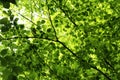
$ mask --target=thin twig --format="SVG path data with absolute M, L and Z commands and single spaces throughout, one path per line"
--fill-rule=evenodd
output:
M 38 26 L 38 25 L 28 18 L 23 15 L 19 13 L 18 14 L 30 22 L 36 26 Z
M 57 42 L 59 43 L 71 53 L 73 54 L 71 55 L 73 55 L 77 58 L 81 58 L 79 57 L 70 49 L 62 42 L 58 40 Z
M 50 10 L 49 12 L 50 9 L 48 5 L 48 1 L 46 0 L 46 5 L 48 9 L 48 15 L 50 22 L 55 34 L 56 40 L 58 40 L 57 33 L 55 29 L 55 27 L 52 22 L 52 20 L 50 14 Z
M 115 68 L 114 68 L 108 60 L 104 58 L 105 59 L 103 59 L 106 64 L 116 72 Z
M 109 80 L 113 80 L 111 78 L 102 71 L 96 67 L 91 65 L 90 66 L 90 67 L 96 70 L 102 74 L 103 76 L 104 74 L 104 78 L 105 77 Z
M 47 40 L 56 42 L 57 41 L 49 38 L 43 38 L 34 36 L 30 36 L 22 37 L 17 36 L 17 37 L 5 38 L 0 39 L 0 41 L 5 40 L 9 40 L 22 38 L 20 39 L 30 39 L 31 38 L 36 39 Z
M 63 6 L 59 5 L 59 9 L 61 10 L 70 21 L 71 23 L 72 21 L 72 25 L 73 23 L 75 27 L 79 26 L 72 20 L 72 16 L 71 18 L 62 7 Z M 58 4 L 55 2 L 57 1 L 52 0 L 54 1 L 57 6 Z M 65 6 L 65 5 L 64 4 L 64 6 Z

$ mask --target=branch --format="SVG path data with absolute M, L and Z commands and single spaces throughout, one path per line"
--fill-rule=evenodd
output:
M 19 13 L 18 14 L 30 22 L 36 26 L 38 26 L 38 25 L 28 18 L 23 15 Z
M 109 80 L 113 80 L 111 78 L 101 71 L 101 70 L 94 66 L 90 65 L 90 67 L 96 70 L 102 74 L 103 76 L 104 74 L 104 78 L 105 77 Z
M 71 55 L 73 55 L 77 58 L 79 59 L 81 57 L 79 57 L 70 49 L 62 42 L 58 40 L 57 41 L 55 41 L 59 43 L 71 53 L 73 54 Z
M 109 80 L 111 80 L 109 76 L 108 76 L 96 67 L 91 65 L 86 61 L 83 59 L 81 59 L 81 61 L 87 63 L 88 65 L 89 66 L 94 69 L 101 73 L 103 75 Z M 71 54 L 72 52 L 72 56 L 73 54 L 79 61 L 80 59 L 80 57 L 78 56 L 70 49 L 62 42 L 58 40 L 57 42 L 58 42 L 64 46 L 64 48 L 66 48 Z
M 22 39 L 30 39 L 28 38 L 40 39 L 45 40 L 52 41 L 56 42 L 57 41 L 49 38 L 43 38 L 34 36 L 30 36 L 22 37 L 16 36 L 18 37 L 6 38 L 1 38 L 0 41 L 4 40 L 8 40 L 17 39 L 21 38 Z
M 69 16 L 66 12 L 61 6 L 60 8 L 61 10 L 68 18 L 74 25 L 75 27 L 79 26 L 72 20 L 71 16 L 70 18 Z
M 71 18 L 62 7 L 63 6 L 59 5 L 59 9 L 61 10 L 70 21 L 71 23 L 72 21 L 72 25 L 73 23 L 75 27 L 79 26 L 72 20 L 72 16 Z M 54 1 L 57 6 L 58 4 L 55 2 L 57 1 Z
M 112 65 L 107 59 L 103 58 L 104 62 L 113 70 L 117 73 L 115 69 Z
M 58 40 L 57 34 L 54 26 L 52 22 L 52 20 L 50 14 L 50 10 L 49 12 L 50 9 L 48 5 L 48 1 L 46 0 L 46 3 L 48 11 L 48 15 L 50 22 L 55 34 L 56 39 Z
M 30 36 L 22 37 L 17 36 L 17 37 L 8 38 L 4 38 L 0 39 L 0 41 L 5 40 L 9 40 L 21 38 L 24 39 L 34 38 L 39 39 L 51 41 L 59 43 L 71 53 L 73 53 L 71 54 L 78 58 L 81 58 L 79 57 L 70 49 L 62 42 L 58 40 L 54 40 L 49 38 L 43 38 L 34 36 Z
M 1 39 L 0 41 L 4 40 L 8 40 L 22 38 L 26 39 L 33 38 L 41 39 L 45 40 L 57 42 L 59 43 L 65 48 L 74 56 L 79 60 L 80 60 L 80 57 L 78 56 L 70 49 L 62 42 L 58 40 L 55 40 L 47 38 L 33 37 L 34 36 L 29 37 L 31 36 L 27 36 L 25 37 L 15 37 L 11 38 Z M 109 80 L 111 80 L 108 76 L 96 67 L 91 65 L 86 61 L 82 59 L 83 62 L 87 62 L 88 66 L 89 66 L 94 69 L 101 73 L 103 75 Z
M 25 36 L 27 37 L 18 37 L 8 38 L 4 39 L 6 38 L 2 38 L 0 41 L 5 40 L 9 40 L 21 38 L 27 39 L 32 38 L 34 38 L 41 39 L 51 41 L 57 42 L 56 41 L 48 38 L 43 38 L 30 36 Z M 62 78 L 60 79 L 63 80 L 64 80 L 63 77 L 59 76 L 58 74 L 54 72 L 55 71 L 51 69 L 49 65 L 45 63 L 43 59 L 42 59 L 41 58 L 37 52 L 34 53 L 37 53 L 38 58 L 39 56 L 39 61 L 44 65 L 46 65 L 52 73 L 56 75 L 56 77 Z M 43 61 L 42 62 L 40 61 L 42 60 Z

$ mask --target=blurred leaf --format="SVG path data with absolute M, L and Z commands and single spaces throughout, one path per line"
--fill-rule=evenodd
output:
M 2 76 L 4 80 L 8 80 L 8 78 L 11 73 L 12 72 L 8 69 L 6 69 L 3 71 L 3 75 Z
M 5 18 L 0 19 L 0 24 L 5 24 L 9 23 L 9 21 L 7 17 L 3 17 Z
M 41 24 L 41 22 L 39 21 L 37 21 L 37 25 L 40 26 Z
M 3 58 L 1 58 L 1 65 L 3 66 L 7 66 L 7 60 Z
M 47 30 L 48 33 L 52 31 L 51 27 L 50 29 L 49 27 Z
M 8 62 L 6 63 L 10 65 L 13 63 L 14 63 L 14 58 L 11 56 L 6 56 L 5 55 L 4 60 Z
M 4 3 L 3 1 L 3 7 L 8 9 L 10 7 L 10 3 L 5 1 Z
M 16 0 L 9 0 L 7 1 L 13 4 L 17 5 Z
M 9 29 L 5 26 L 4 25 L 1 29 L 2 32 L 7 32 L 8 30 Z
M 8 77 L 8 80 L 17 80 L 17 76 L 15 76 L 15 75 L 11 73 Z
M 24 24 L 19 24 L 19 28 L 22 29 L 25 27 Z
M 18 74 L 23 72 L 23 71 L 22 67 L 16 66 L 14 66 L 12 70 L 13 73 Z
M 3 49 L 0 53 L 3 57 L 4 56 L 8 53 L 8 49 Z
M 44 24 L 45 22 L 45 20 L 41 20 L 41 24 Z
M 18 23 L 17 23 L 19 19 L 20 18 L 15 18 L 13 23 L 15 27 L 16 26 L 17 26 Z
M 13 21 L 14 17 L 14 15 L 10 15 L 10 20 Z

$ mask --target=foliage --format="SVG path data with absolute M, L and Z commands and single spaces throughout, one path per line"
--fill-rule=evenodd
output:
M 17 3 L 18 7 L 15 6 L 16 2 L 12 2 L 9 0 L 4 4 L 4 0 L 0 0 L 4 7 L 0 6 L 1 10 L 0 15 L 0 78 L 3 80 L 45 80 L 43 79 L 50 80 L 107 80 L 119 80 L 120 70 L 120 39 L 120 15 L 119 17 L 120 9 L 120 4 L 119 0 L 114 1 L 112 0 L 19 0 Z
M 16 2 L 16 0 L 0 0 L 0 1 L 3 5 L 4 8 L 9 8 L 10 7 L 10 3 L 17 5 Z

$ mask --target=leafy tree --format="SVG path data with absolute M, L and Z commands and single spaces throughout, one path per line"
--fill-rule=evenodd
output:
M 16 5 L 16 0 L 0 0 L 2 4 L 0 7 L 0 79 L 3 80 L 45 80 L 43 79 L 50 80 L 119 80 L 120 70 L 120 39 L 120 15 L 119 17 L 120 11 L 120 0 L 113 1 L 115 0 L 21 0 L 17 1 L 18 7 L 14 5 Z

